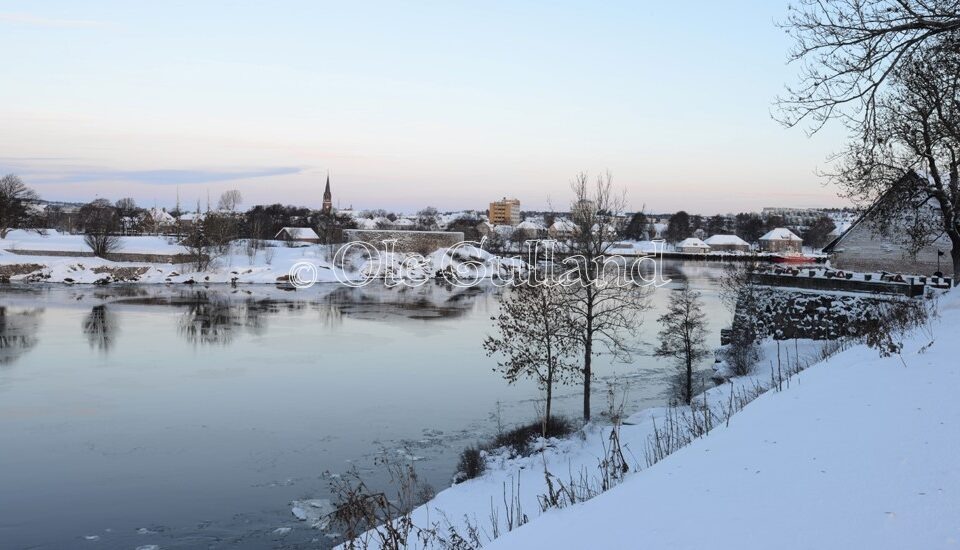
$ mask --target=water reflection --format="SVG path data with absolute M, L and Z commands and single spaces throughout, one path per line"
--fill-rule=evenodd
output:
M 186 310 L 179 319 L 178 326 L 179 332 L 189 343 L 207 345 L 226 345 L 232 342 L 239 333 L 244 332 L 255 335 L 263 334 L 267 327 L 266 314 L 274 312 L 270 303 L 264 303 L 251 300 L 237 301 L 226 299 L 222 296 L 198 293 L 195 300 L 186 304 Z M 294 305 L 290 304 L 294 310 Z
M 240 334 L 263 335 L 267 331 L 269 318 L 281 314 L 313 314 L 311 320 L 322 328 L 330 329 L 340 325 L 344 316 L 368 320 L 388 321 L 396 317 L 425 320 L 458 317 L 471 310 L 477 301 L 477 297 L 489 292 L 492 287 L 480 287 L 465 289 L 431 283 L 418 288 L 374 286 L 354 288 L 337 285 L 318 289 L 315 293 L 303 292 L 297 295 L 263 295 L 253 291 L 225 291 L 218 289 L 200 289 L 189 292 L 177 292 L 164 296 L 125 298 L 119 302 L 127 305 L 138 304 L 167 305 L 186 309 L 178 321 L 178 333 L 192 344 L 211 345 L 230 345 Z
M 344 315 L 360 319 L 387 321 L 396 317 L 425 320 L 460 317 L 466 315 L 479 302 L 478 297 L 488 294 L 496 290 L 493 285 L 483 284 L 467 288 L 460 288 L 441 281 L 437 281 L 418 287 L 399 286 L 391 288 L 381 285 L 370 285 L 359 288 L 338 286 L 321 294 L 318 298 L 318 302 L 335 306 Z
M 240 335 L 261 336 L 268 332 L 269 318 L 284 314 L 308 315 L 311 325 L 330 330 L 341 325 L 345 317 L 389 323 L 399 318 L 429 321 L 465 316 L 481 303 L 489 307 L 490 301 L 480 298 L 497 291 L 491 284 L 459 289 L 442 281 L 417 287 L 372 285 L 360 288 L 337 285 L 319 285 L 310 290 L 292 293 L 257 287 L 234 289 L 215 287 L 189 289 L 124 285 L 97 289 L 32 287 L 5 290 L 4 297 L 15 303 L 23 301 L 22 308 L 0 306 L 0 364 L 12 363 L 35 346 L 44 309 L 28 306 L 44 299 L 69 303 L 93 303 L 80 328 L 91 348 L 108 354 L 115 346 L 120 336 L 121 317 L 127 308 L 149 306 L 173 307 L 182 311 L 176 323 L 176 332 L 191 345 L 230 346 Z
M 115 313 L 108 309 L 106 305 L 98 305 L 91 308 L 91 311 L 84 320 L 82 329 L 87 338 L 90 347 L 107 353 L 113 345 L 116 337 L 119 331 L 119 325 Z
M 16 310 L 0 305 L 0 366 L 12 363 L 36 346 L 38 339 L 36 335 L 39 331 L 40 323 L 44 310 L 43 308 L 35 308 L 24 310 Z

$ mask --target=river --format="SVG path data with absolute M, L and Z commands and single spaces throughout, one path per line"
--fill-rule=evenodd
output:
M 329 476 L 355 467 L 375 487 L 386 485 L 385 474 L 372 463 L 381 452 L 414 461 L 419 474 L 438 491 L 449 485 L 460 450 L 504 426 L 534 419 L 541 393 L 531 381 L 508 386 L 480 347 L 497 309 L 499 290 L 487 285 L 464 290 L 433 283 L 417 288 L 370 286 L 358 290 L 329 284 L 289 293 L 266 285 L 193 287 L 150 285 L 109 286 L 1 285 L 0 295 L 0 548 L 132 548 L 153 544 L 163 548 L 313 548 L 330 545 L 321 533 L 297 521 L 289 511 L 292 499 L 328 497 Z M 597 413 L 605 407 L 608 382 L 627 390 L 630 411 L 665 404 L 670 366 L 649 354 L 671 288 L 684 278 L 704 296 L 712 346 L 719 346 L 719 329 L 730 321 L 717 296 L 718 264 L 666 263 L 663 272 L 675 282 L 653 293 L 636 352 L 629 363 L 618 363 L 605 356 L 598 358 L 593 399 Z M 558 388 L 554 410 L 576 418 L 582 405 L 578 386 Z M 291 526 L 285 535 L 274 530 Z

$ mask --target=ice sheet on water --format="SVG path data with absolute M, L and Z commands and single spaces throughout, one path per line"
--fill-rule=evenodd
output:
M 328 499 L 304 499 L 291 502 L 292 507 L 291 510 L 292 514 L 300 520 L 307 522 L 312 528 L 324 530 L 329 526 L 331 515 L 336 509 Z

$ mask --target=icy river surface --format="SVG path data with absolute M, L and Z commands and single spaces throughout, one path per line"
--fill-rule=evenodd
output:
M 330 547 L 331 539 L 292 515 L 293 500 L 329 498 L 329 476 L 355 468 L 375 487 L 384 488 L 387 475 L 373 463 L 382 455 L 413 461 L 421 477 L 439 491 L 449 485 L 460 450 L 505 426 L 534 419 L 541 395 L 534 383 L 506 384 L 480 346 L 496 312 L 500 291 L 488 286 L 456 290 L 433 282 L 419 288 L 349 288 L 328 284 L 290 293 L 264 285 L 207 287 L 0 285 L 0 548 L 266 548 Z M 657 332 L 657 321 L 676 282 L 686 279 L 703 294 L 710 323 L 710 346 L 719 345 L 719 330 L 730 319 L 717 298 L 718 266 L 668 264 L 664 270 L 674 283 L 655 292 L 636 352 L 629 363 L 597 358 L 594 411 L 604 409 L 609 382 L 627 390 L 630 411 L 665 403 L 669 365 L 649 354 Z M 554 409 L 575 419 L 582 405 L 577 386 L 560 387 Z

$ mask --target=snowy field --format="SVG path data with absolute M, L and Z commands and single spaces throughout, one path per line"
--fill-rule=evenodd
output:
M 955 548 L 960 541 L 960 403 L 953 396 L 960 383 L 960 343 L 953 337 L 960 320 L 960 295 L 955 290 L 940 301 L 941 318 L 932 322 L 932 332 L 920 328 L 907 338 L 902 356 L 880 358 L 876 351 L 859 344 L 780 382 L 776 372 L 817 360 L 823 351 L 820 342 L 781 342 L 779 368 L 776 343 L 766 342 L 757 374 L 708 390 L 705 402 L 722 417 L 732 397 L 757 392 L 760 386 L 776 386 L 782 391 L 767 391 L 727 421 L 717 422 L 710 433 L 648 468 L 645 457 L 655 421 L 662 431 L 668 414 L 683 415 L 686 408 L 646 410 L 628 418 L 619 433 L 631 471 L 620 485 L 587 501 L 541 513 L 538 497 L 547 493 L 544 468 L 564 483 L 597 473 L 610 435 L 610 426 L 588 425 L 583 437 L 549 442 L 545 454 L 526 458 L 490 457 L 486 475 L 447 489 L 411 514 L 414 525 L 465 534 L 475 528 L 484 547 L 519 549 L 535 548 L 782 549 L 837 548 L 906 549 Z M 530 523 L 511 530 L 507 523 L 510 506 L 528 516 Z M 412 541 L 412 548 L 437 547 Z
M 52 230 L 46 230 L 43 234 L 31 231 L 15 230 L 9 233 L 5 239 L 0 240 L 0 249 L 4 250 L 59 251 L 70 252 L 89 253 L 90 249 L 84 242 L 84 236 L 79 234 L 73 235 Z M 130 236 L 121 238 L 121 247 L 117 252 L 145 254 L 176 254 L 184 252 L 184 248 L 176 244 L 169 237 L 159 236 Z

